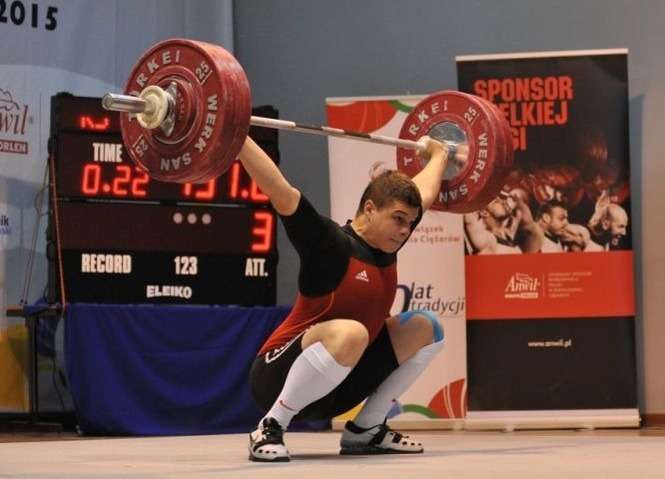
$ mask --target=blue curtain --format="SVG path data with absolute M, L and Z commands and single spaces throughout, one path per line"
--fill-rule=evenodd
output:
M 67 371 L 72 396 L 82 431 L 87 434 L 148 435 L 207 434 L 225 432 L 246 432 L 255 426 L 261 414 L 250 395 L 248 381 L 249 369 L 258 349 L 270 333 L 290 311 L 289 307 L 243 307 L 73 304 L 69 307 L 65 319 L 65 348 Z

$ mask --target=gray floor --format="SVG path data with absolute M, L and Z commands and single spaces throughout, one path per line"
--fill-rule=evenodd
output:
M 506 478 L 514 479 L 627 478 L 665 478 L 665 431 L 625 430 L 598 430 L 594 431 L 490 432 L 420 432 L 416 435 L 425 443 L 426 451 L 423 455 L 397 456 L 351 457 L 337 455 L 338 433 L 287 433 L 287 444 L 293 456 L 291 464 L 259 464 L 247 462 L 246 435 L 87 439 L 57 440 L 38 438 L 0 444 L 0 477 L 59 478 L 212 478 L 280 477 L 317 479 L 334 478 L 410 478 L 414 477 L 447 479 Z

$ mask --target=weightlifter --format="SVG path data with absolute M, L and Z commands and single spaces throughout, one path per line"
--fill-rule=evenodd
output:
M 289 238 L 300 258 L 299 289 L 293 310 L 262 346 L 251 368 L 250 379 L 253 396 L 266 413 L 249 437 L 249 460 L 282 463 L 291 460 L 282 436 L 293 419 L 328 419 L 343 413 L 367 399 L 355 420 L 347 422 L 341 437 L 341 454 L 422 453 L 422 444 L 389 428 L 384 420 L 393 403 L 414 381 L 443 346 L 443 330 L 436 317 L 426 311 L 413 311 L 390 317 L 389 311 L 395 295 L 397 282 L 396 255 L 438 194 L 449 152 L 442 143 L 425 136 L 429 163 L 412 179 L 398 171 L 385 171 L 371 181 L 362 195 L 354 218 L 342 226 L 319 214 L 301 192 L 289 183 L 265 152 L 248 137 L 239 156 L 244 167 L 268 197 L 282 220 Z

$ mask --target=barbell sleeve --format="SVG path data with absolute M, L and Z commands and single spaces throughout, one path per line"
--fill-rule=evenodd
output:
M 134 96 L 110 93 L 106 93 L 102 99 L 102 105 L 104 109 L 121 112 L 132 113 L 142 113 L 146 112 L 147 106 L 147 102 L 139 97 Z

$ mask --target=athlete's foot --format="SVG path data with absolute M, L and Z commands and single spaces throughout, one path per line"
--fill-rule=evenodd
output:
M 351 421 L 347 421 L 340 442 L 341 449 L 339 454 L 347 455 L 390 454 L 405 454 L 422 453 L 424 449 L 421 443 L 409 437 L 392 430 L 384 423 L 368 428 L 360 428 Z
M 263 419 L 256 430 L 249 434 L 249 459 L 253 461 L 262 462 L 286 462 L 290 461 L 289 453 L 283 441 L 283 435 L 284 431 L 278 422 L 273 418 L 269 417 Z

